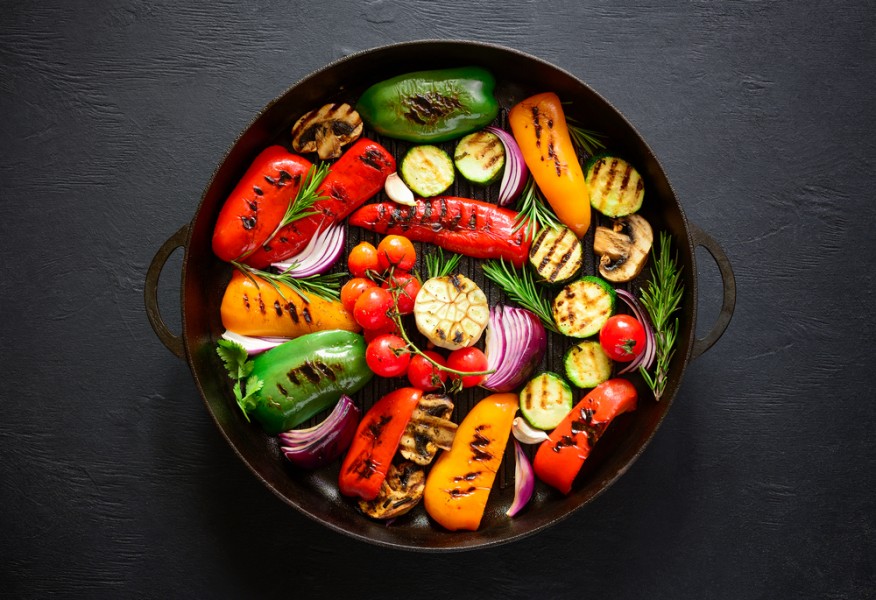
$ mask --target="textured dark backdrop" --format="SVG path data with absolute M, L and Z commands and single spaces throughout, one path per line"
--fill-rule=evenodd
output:
M 338 596 L 370 597 L 402 591 L 409 597 L 808 598 L 876 598 L 876 409 L 873 391 L 873 237 L 876 11 L 868 0 L 777 2 L 660 1 L 651 3 L 513 1 L 477 4 L 452 0 L 253 2 L 43 0 L 0 3 L 0 170 L 3 343 L 6 375 L 0 405 L 0 594 L 11 596 L 151 597 Z M 659 156 L 690 218 L 720 241 L 735 266 L 739 295 L 734 321 L 718 345 L 690 366 L 673 409 L 645 454 L 611 490 L 558 526 L 519 542 L 475 553 L 429 556 L 382 549 L 343 537 L 299 515 L 268 492 L 235 457 L 208 417 L 186 367 L 157 341 L 146 320 L 142 302 L 145 268 L 160 244 L 190 218 L 217 161 L 256 112 L 303 75 L 346 54 L 385 43 L 424 38 L 467 38 L 511 46 L 555 63 L 586 81 L 628 116 Z M 701 330 L 707 329 L 720 306 L 717 268 L 701 255 Z M 162 278 L 161 307 L 178 329 L 178 254 Z

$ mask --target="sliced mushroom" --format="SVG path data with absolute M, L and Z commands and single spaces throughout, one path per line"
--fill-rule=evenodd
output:
M 594 240 L 594 253 L 601 255 L 599 270 L 605 279 L 614 282 L 626 282 L 631 280 L 639 274 L 647 260 L 653 241 L 653 231 L 647 220 L 637 214 L 633 214 L 623 217 L 613 219 L 611 228 L 601 226 L 596 228 Z
M 414 411 L 400 442 L 400 452 L 403 457 L 420 465 L 428 465 L 433 460 L 439 449 L 449 449 L 455 436 L 457 425 L 449 420 L 454 405 L 447 397 L 439 395 L 427 395 L 422 398 Z
M 317 152 L 319 158 L 324 160 L 340 157 L 342 146 L 357 140 L 361 135 L 363 128 L 363 123 L 359 114 L 349 105 L 345 103 L 331 103 L 311 111 L 302 116 L 295 124 L 292 129 L 292 145 L 294 150 L 302 153 Z
M 370 501 L 359 500 L 359 507 L 364 513 L 375 519 L 387 519 L 403 515 L 417 505 L 422 498 L 425 486 L 425 468 L 409 461 L 405 461 L 390 465 L 387 475 L 376 498 Z

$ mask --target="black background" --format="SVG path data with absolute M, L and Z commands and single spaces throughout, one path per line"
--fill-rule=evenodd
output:
M 250 2 L 47 1 L 1 3 L 0 32 L 0 172 L 4 381 L 0 409 L 0 593 L 13 597 L 244 597 L 252 595 L 353 597 L 566 598 L 876 598 L 876 409 L 873 390 L 873 242 L 876 10 L 865 0 L 850 2 L 539 2 L 469 3 L 453 0 Z M 561 524 L 517 543 L 468 553 L 429 555 L 384 549 L 344 537 L 298 514 L 267 491 L 237 459 L 209 418 L 185 364 L 160 345 L 144 316 L 143 289 L 146 267 L 161 243 L 192 217 L 207 181 L 226 149 L 261 108 L 304 75 L 349 53 L 393 42 L 426 38 L 470 39 L 510 46 L 554 63 L 586 81 L 625 114 L 658 155 L 690 219 L 721 242 L 737 273 L 738 301 L 733 322 L 719 344 L 689 366 L 673 408 L 646 452 L 611 489 Z M 700 333 L 708 331 L 720 307 L 720 277 L 705 253 L 699 253 Z M 162 314 L 178 332 L 180 252 L 165 268 L 161 291 Z

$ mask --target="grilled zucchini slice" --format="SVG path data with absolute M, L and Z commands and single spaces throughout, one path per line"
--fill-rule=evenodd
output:
M 416 194 L 424 198 L 435 196 L 445 191 L 453 184 L 455 177 L 454 165 L 448 154 L 443 150 L 433 145 L 421 145 L 410 148 L 403 158 L 399 170 L 403 179 L 409 188 Z
M 568 413 L 573 409 L 574 400 L 571 388 L 558 374 L 550 372 L 543 372 L 528 382 L 520 392 L 519 399 L 521 413 L 528 423 L 537 429 L 550 430 L 558 426 Z
M 530 248 L 529 259 L 539 276 L 545 281 L 551 283 L 560 283 L 571 279 L 579 270 L 583 264 L 581 243 L 571 230 L 563 226 L 556 227 L 545 227 L 539 234 Z
M 613 363 L 598 341 L 586 340 L 568 349 L 564 357 L 564 367 L 567 378 L 576 386 L 582 388 L 592 388 L 608 380 L 611 376 Z
M 497 181 L 503 171 L 505 160 L 504 146 L 498 136 L 488 131 L 483 130 L 464 136 L 457 144 L 454 154 L 454 162 L 461 175 L 467 180 L 477 184 L 488 185 Z
M 609 283 L 599 277 L 591 276 L 586 276 L 565 286 L 556 297 L 553 303 L 552 310 L 555 322 L 561 333 L 570 337 L 585 338 L 597 334 L 615 310 L 616 293 Z
M 591 206 L 604 215 L 611 217 L 617 217 L 629 215 L 637 211 L 641 208 L 644 198 L 644 181 L 636 169 L 626 161 L 617 157 L 606 155 L 602 155 L 592 158 L 586 171 L 586 180 L 589 186 Z
M 489 306 L 484 292 L 470 279 L 460 274 L 432 278 L 426 281 L 417 295 L 414 307 L 415 322 L 419 331 L 435 345 L 451 350 L 472 346 L 479 340 L 488 322 L 489 316 Z

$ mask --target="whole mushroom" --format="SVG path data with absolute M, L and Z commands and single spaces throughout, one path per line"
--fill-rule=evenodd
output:
M 594 235 L 594 252 L 600 255 L 599 272 L 607 280 L 618 283 L 630 281 L 640 273 L 646 262 L 653 243 L 653 231 L 648 221 L 636 213 L 612 220 L 611 227 L 598 226 Z

